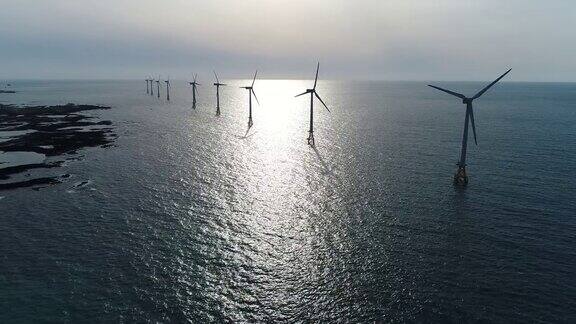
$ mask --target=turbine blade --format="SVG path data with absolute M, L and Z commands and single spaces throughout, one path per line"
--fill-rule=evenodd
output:
M 302 93 L 295 96 L 296 97 L 298 97 L 304 95 L 308 93 L 308 91 L 306 91 Z
M 327 106 L 324 102 L 316 92 L 314 92 L 315 95 L 320 101 L 329 112 L 331 112 Z
M 444 89 L 436 86 L 430 85 L 428 85 L 428 86 L 444 92 L 460 98 L 463 99 L 467 98 L 463 95 L 459 93 Z
M 255 98 L 258 104 L 259 106 L 260 104 L 256 95 L 256 94 L 252 88 L 251 91 Z
M 217 82 L 215 83 L 219 83 L 219 80 L 217 75 L 214 69 L 213 71 Z
M 478 145 L 477 140 L 477 136 L 476 132 L 475 123 L 474 117 L 473 110 L 472 106 L 470 106 L 470 112 L 469 110 L 470 115 L 471 123 L 474 136 L 475 144 Z
M 508 71 L 503 74 L 498 78 L 494 81 L 484 88 L 473 97 L 472 98 L 472 99 L 476 99 L 480 97 L 483 94 L 490 88 L 505 76 L 513 69 L 509 69 Z
M 193 82 L 196 83 L 197 75 L 198 74 L 194 74 L 194 77 Z
M 253 87 L 255 82 L 258 71 L 256 70 L 253 80 L 251 87 Z
M 318 61 L 316 74 L 315 79 L 315 80 L 313 88 L 314 90 L 316 87 L 318 78 L 319 68 L 319 63 Z

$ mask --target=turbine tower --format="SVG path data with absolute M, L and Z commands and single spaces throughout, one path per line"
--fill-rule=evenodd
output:
M 222 86 L 226 86 L 226 84 L 224 84 L 220 83 L 217 75 L 215 71 L 214 70 L 214 74 L 216 79 L 216 83 L 214 83 L 214 86 L 216 86 L 216 97 L 217 101 L 216 114 L 218 117 L 220 114 L 219 95 L 219 87 Z
M 259 105 L 259 102 L 253 88 L 256 79 L 257 73 L 257 71 L 256 70 L 251 86 L 240 87 L 249 91 L 249 110 L 248 129 L 250 129 L 251 128 L 253 124 L 252 115 L 252 95 L 253 95 Z
M 316 75 L 313 88 L 312 89 L 308 89 L 304 92 L 295 96 L 297 97 L 310 93 L 310 122 L 309 135 L 307 141 L 310 146 L 315 146 L 313 120 L 313 110 L 314 96 L 323 104 L 326 109 L 330 112 L 330 111 L 324 102 L 320 97 L 316 91 L 316 87 L 318 78 L 319 67 L 319 63 L 318 62 L 317 68 Z
M 490 88 L 510 72 L 512 70 L 510 69 L 494 81 L 485 87 L 472 97 L 467 97 L 462 94 L 435 86 L 427 85 L 431 87 L 462 99 L 462 103 L 466 105 L 466 111 L 463 136 L 462 141 L 460 161 L 457 163 L 458 169 L 454 177 L 454 183 L 458 185 L 466 185 L 469 181 L 466 171 L 466 158 L 468 135 L 468 128 L 469 122 L 471 123 L 475 142 L 477 146 L 477 140 L 473 110 L 473 101 L 481 96 Z
M 160 98 L 160 75 L 156 81 L 157 87 L 157 98 Z
M 167 100 L 168 101 L 170 101 L 170 90 L 171 84 L 170 86 L 170 81 L 169 76 L 168 78 L 165 82 L 166 84 Z
M 197 101 L 196 99 L 197 91 L 197 86 L 200 85 L 196 80 L 197 80 L 197 74 L 195 74 L 192 82 L 189 82 L 189 83 L 192 87 L 193 101 L 192 108 L 195 109 L 196 109 L 196 105 Z
M 153 78 L 151 78 L 148 80 L 150 83 L 150 95 L 153 96 L 154 96 L 153 87 L 153 82 L 154 82 Z
M 150 81 L 149 79 L 145 79 L 146 83 L 146 88 L 147 86 L 146 93 L 148 94 L 150 93 L 149 86 Z

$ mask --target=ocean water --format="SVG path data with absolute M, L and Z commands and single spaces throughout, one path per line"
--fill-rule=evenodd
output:
M 469 186 L 464 189 L 451 185 L 459 153 L 465 108 L 460 101 L 417 82 L 359 82 L 319 81 L 318 91 L 332 112 L 315 105 L 316 150 L 306 145 L 309 97 L 293 97 L 311 86 L 311 81 L 257 80 L 255 90 L 262 105 L 254 104 L 254 127 L 247 133 L 247 91 L 239 88 L 251 81 L 228 81 L 221 94 L 222 116 L 215 117 L 215 91 L 211 80 L 200 80 L 198 108 L 191 109 L 191 91 L 185 82 L 173 81 L 172 102 L 146 95 L 145 81 L 15 81 L 12 86 L 20 93 L 0 95 L 0 103 L 45 105 L 71 102 L 112 106 L 111 110 L 89 112 L 112 122 L 118 137 L 113 147 L 81 150 L 81 159 L 49 172 L 71 173 L 67 182 L 37 190 L 27 189 L 0 192 L 0 322 L 206 322 L 210 321 L 283 322 L 576 322 L 576 84 L 503 82 L 474 103 L 479 146 L 470 141 L 468 158 Z M 474 82 L 437 82 L 433 83 L 470 95 L 485 84 Z

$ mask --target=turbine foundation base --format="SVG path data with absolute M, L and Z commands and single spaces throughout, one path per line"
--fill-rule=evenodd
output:
M 309 132 L 309 137 L 308 135 L 307 141 L 308 145 L 312 146 L 316 146 L 315 145 L 314 135 L 313 132 Z
M 459 167 L 455 175 L 454 176 L 454 184 L 457 185 L 464 186 L 468 184 L 469 180 L 469 179 L 467 175 L 465 167 Z
M 248 128 L 251 128 L 253 126 L 253 122 L 252 118 L 249 118 L 248 124 Z

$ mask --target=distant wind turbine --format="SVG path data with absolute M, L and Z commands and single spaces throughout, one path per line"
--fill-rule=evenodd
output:
M 147 86 L 146 93 L 148 94 L 150 93 L 149 86 L 150 81 L 149 79 L 145 79 L 146 83 L 146 88 Z
M 320 97 L 316 91 L 316 87 L 318 78 L 319 67 L 319 63 L 318 62 L 317 68 L 316 75 L 313 88 L 312 89 L 308 89 L 304 92 L 296 96 L 297 97 L 310 93 L 310 122 L 309 135 L 307 141 L 310 146 L 315 146 L 315 142 L 313 132 L 314 134 L 313 119 L 313 110 L 314 96 L 323 104 L 326 109 L 330 112 L 330 111 L 324 102 Z
M 259 105 L 259 102 L 253 88 L 256 79 L 257 73 L 257 71 L 256 70 L 251 86 L 240 87 L 247 90 L 248 90 L 249 96 L 249 110 L 248 129 L 250 129 L 251 128 L 253 124 L 252 115 L 252 95 L 253 95 Z
M 157 81 L 156 79 L 157 89 L 157 98 L 160 98 L 160 77 L 159 75 Z
M 216 86 L 216 96 L 217 100 L 216 115 L 219 116 L 220 114 L 219 96 L 219 87 L 222 86 L 226 86 L 226 84 L 224 84 L 220 83 L 217 75 L 215 71 L 214 70 L 214 74 L 216 79 L 216 83 L 214 83 L 214 86 Z
M 152 78 L 148 80 L 150 83 L 150 95 L 153 96 L 154 96 L 153 87 L 153 82 L 154 82 L 153 78 Z
M 197 80 L 197 74 L 195 74 L 192 82 L 189 82 L 189 83 L 192 87 L 193 101 L 192 108 L 195 109 L 196 109 L 196 104 L 197 86 L 200 85 L 196 80 Z
M 168 78 L 165 82 L 166 84 L 167 100 L 168 101 L 170 101 L 170 88 L 171 86 L 169 76 Z
M 427 85 L 431 87 L 462 99 L 462 103 L 466 105 L 466 111 L 462 143 L 460 160 L 457 164 L 459 168 L 454 177 L 454 183 L 457 184 L 464 185 L 468 183 L 468 178 L 465 167 L 466 167 L 466 158 L 468 134 L 468 130 L 469 120 L 471 123 L 475 142 L 477 146 L 477 140 L 472 102 L 481 96 L 490 88 L 510 72 L 511 68 L 507 71 L 472 97 L 467 97 L 462 94 L 435 86 Z

